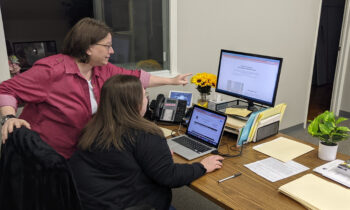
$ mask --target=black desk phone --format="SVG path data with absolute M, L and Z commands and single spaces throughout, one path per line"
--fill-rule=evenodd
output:
M 170 98 L 165 98 L 164 94 L 159 94 L 156 99 L 157 100 L 152 100 L 152 101 L 149 107 L 152 111 L 151 118 L 151 120 L 156 120 L 169 122 L 180 123 L 184 117 L 185 116 L 187 101 L 185 100 L 174 99 Z

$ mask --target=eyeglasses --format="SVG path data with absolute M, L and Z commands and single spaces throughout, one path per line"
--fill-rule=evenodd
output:
M 99 43 L 95 44 L 96 45 L 98 45 L 103 46 L 107 48 L 107 50 L 111 50 L 109 49 L 112 48 L 112 45 L 102 44 L 97 44 Z

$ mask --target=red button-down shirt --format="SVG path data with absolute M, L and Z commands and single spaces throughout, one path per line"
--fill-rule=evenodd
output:
M 0 84 L 0 106 L 12 106 L 17 109 L 17 102 L 26 104 L 20 117 L 30 123 L 32 129 L 40 134 L 41 138 L 66 158 L 70 158 L 75 150 L 79 135 L 82 129 L 91 118 L 92 114 L 88 84 L 86 79 L 81 74 L 77 65 L 72 57 L 62 54 L 58 54 L 37 61 L 31 69 L 10 79 Z M 133 75 L 139 77 L 144 87 L 148 86 L 150 74 L 143 71 L 133 71 L 114 66 L 113 64 L 108 63 L 106 66 L 94 67 L 91 79 L 95 100 L 99 103 L 101 88 L 105 81 L 112 76 L 118 74 L 124 74 Z

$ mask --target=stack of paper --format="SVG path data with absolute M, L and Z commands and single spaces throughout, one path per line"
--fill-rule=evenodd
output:
M 272 108 L 267 109 L 261 112 L 256 116 L 249 133 L 248 140 L 248 142 L 254 141 L 255 143 L 257 129 L 266 125 L 277 121 L 281 121 L 287 105 L 285 103 L 281 103 Z
M 253 123 L 256 117 L 260 112 L 265 111 L 263 110 L 258 110 L 260 111 L 253 112 L 250 116 L 246 123 L 246 124 L 242 129 L 240 133 L 240 137 L 237 142 L 237 146 L 238 145 L 240 146 L 247 142 L 250 130 L 251 130 Z
M 350 190 L 343 187 L 339 185 L 335 184 L 311 174 L 307 174 L 302 177 L 295 180 L 284 185 L 279 188 L 279 191 L 294 199 L 303 205 L 310 209 L 337 210 L 345 209 L 349 209 Z
M 225 113 L 225 114 L 229 114 L 234 115 L 245 117 L 249 115 L 252 111 L 248 110 L 249 109 L 239 108 L 226 108 Z
M 242 129 L 241 133 L 241 137 L 237 140 L 237 145 L 241 146 L 243 144 L 247 142 L 255 142 L 256 138 L 257 129 L 264 126 L 268 125 L 277 121 L 281 121 L 286 108 L 286 104 L 285 103 L 281 103 L 272 108 L 266 109 L 262 109 L 258 111 L 251 113 L 249 118 L 245 125 Z

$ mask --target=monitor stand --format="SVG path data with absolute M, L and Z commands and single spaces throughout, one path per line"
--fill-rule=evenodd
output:
M 253 112 L 258 111 L 258 109 L 254 104 L 253 102 L 248 100 L 248 102 L 247 100 L 248 105 L 247 109 Z

